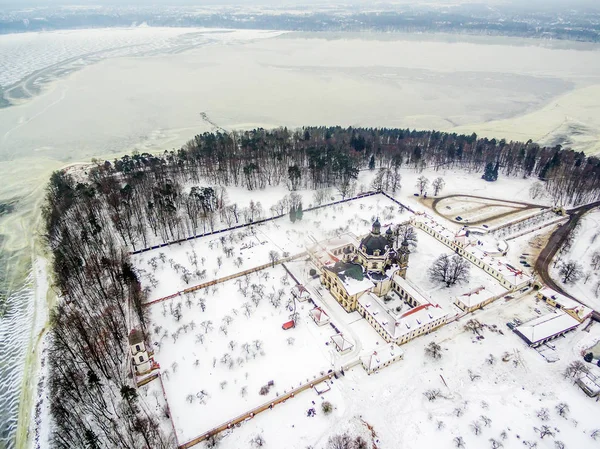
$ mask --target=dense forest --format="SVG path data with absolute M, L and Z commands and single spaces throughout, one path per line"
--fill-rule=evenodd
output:
M 463 4 L 459 3 L 441 8 L 426 4 L 418 5 L 383 5 L 375 11 L 364 8 L 349 6 L 302 8 L 302 13 L 276 8 L 266 8 L 262 10 L 237 8 L 233 11 L 227 8 L 163 7 L 158 5 L 118 6 L 63 8 L 23 8 L 21 4 L 0 14 L 0 34 L 76 28 L 120 27 L 143 23 L 156 27 L 194 27 L 299 31 L 350 31 L 401 32 L 418 33 L 427 32 L 514 36 L 550 39 L 563 39 L 596 42 L 600 40 L 599 10 L 592 7 L 575 7 L 563 8 L 557 5 L 538 3 L 535 8 L 529 8 L 525 5 L 498 4 L 493 8 L 475 4 Z
M 165 448 L 174 446 L 173 438 L 159 422 L 164 416 L 156 416 L 138 396 L 133 386 L 127 340 L 128 332 L 135 327 L 147 330 L 148 324 L 142 305 L 147 293 L 141 287 L 139 274 L 131 264 L 129 251 L 158 242 L 165 242 L 238 223 L 249 223 L 268 215 L 281 215 L 299 207 L 303 199 L 294 190 L 314 189 L 311 205 L 323 204 L 335 193 L 346 198 L 362 188 L 355 182 L 360 170 L 376 170 L 376 186 L 362 187 L 393 191 L 403 188 L 399 169 L 424 170 L 456 169 L 483 175 L 492 182 L 498 177 L 536 177 L 556 204 L 580 204 L 600 199 L 600 160 L 574 151 L 539 146 L 534 143 L 508 142 L 430 131 L 328 127 L 312 127 L 291 131 L 285 128 L 226 133 L 217 132 L 198 135 L 180 148 L 160 155 L 136 154 L 111 161 L 97 161 L 84 178 L 76 178 L 63 171 L 55 172 L 50 179 L 44 213 L 47 241 L 52 253 L 56 287 L 62 297 L 53 313 L 49 361 L 50 373 L 51 412 L 54 421 L 53 446 L 60 448 Z M 256 201 L 242 206 L 229 201 L 225 186 L 241 186 L 251 191 L 286 184 L 290 192 L 267 211 Z

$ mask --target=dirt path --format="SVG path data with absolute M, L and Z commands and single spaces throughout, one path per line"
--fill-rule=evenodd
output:
M 462 197 L 498 202 L 503 202 L 513 204 L 516 206 L 523 206 L 518 210 L 505 212 L 479 220 L 467 222 L 470 225 L 476 225 L 486 223 L 515 214 L 520 213 L 526 210 L 537 209 L 543 209 L 547 207 L 536 204 L 507 200 L 497 199 L 464 194 L 455 194 L 442 197 L 434 198 L 430 206 L 438 215 L 456 222 L 457 223 L 461 223 L 445 215 L 438 210 L 438 203 L 443 200 Z

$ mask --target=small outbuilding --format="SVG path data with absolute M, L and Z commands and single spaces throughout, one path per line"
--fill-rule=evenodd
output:
M 388 344 L 367 353 L 363 356 L 360 359 L 362 365 L 369 375 L 376 371 L 393 363 L 403 358 L 403 350 L 394 344 Z
M 549 341 L 559 337 L 579 326 L 580 322 L 568 314 L 561 312 L 547 314 L 524 323 L 513 330 L 518 335 L 531 347 L 537 347 Z
M 346 354 L 352 350 L 354 346 L 349 340 L 344 337 L 342 333 L 338 333 L 330 337 L 336 348 L 336 350 L 342 354 Z
M 294 286 L 293 286 L 291 290 L 292 296 L 299 301 L 303 302 L 310 298 L 310 294 L 306 288 L 302 284 L 298 284 Z
M 316 307 L 310 311 L 310 315 L 313 320 L 318 326 L 322 326 L 329 323 L 330 319 L 328 315 L 319 307 Z

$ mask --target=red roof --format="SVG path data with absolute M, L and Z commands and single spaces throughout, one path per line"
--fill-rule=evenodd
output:
M 287 330 L 291 328 L 295 327 L 295 324 L 293 320 L 289 320 L 291 321 L 285 322 L 282 326 L 282 328 L 285 330 Z
M 428 306 L 432 306 L 432 304 L 426 303 L 428 304 L 423 304 L 412 309 L 402 314 L 401 318 L 403 318 L 412 314 L 418 311 L 430 307 Z

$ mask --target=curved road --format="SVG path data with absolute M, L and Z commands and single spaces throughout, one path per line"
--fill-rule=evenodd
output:
M 568 211 L 569 221 L 558 228 L 550 237 L 546 245 L 539 255 L 535 263 L 535 270 L 544 284 L 556 291 L 580 303 L 582 303 L 567 292 L 551 278 L 548 268 L 553 258 L 557 252 L 564 243 L 579 221 L 586 213 L 595 208 L 600 207 L 600 200 L 592 203 L 575 208 Z M 596 321 L 600 321 L 600 313 L 595 309 L 592 316 Z

